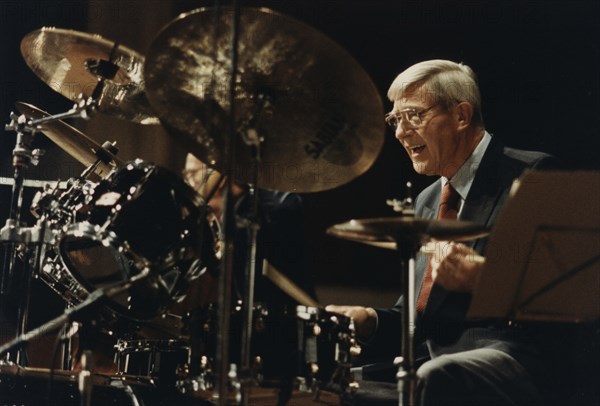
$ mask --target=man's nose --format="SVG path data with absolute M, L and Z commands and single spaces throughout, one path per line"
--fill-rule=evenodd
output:
M 404 120 L 400 120 L 397 125 L 395 129 L 395 138 L 399 140 L 400 141 L 404 138 L 410 135 L 410 131 L 411 133 L 412 129 L 404 124 Z

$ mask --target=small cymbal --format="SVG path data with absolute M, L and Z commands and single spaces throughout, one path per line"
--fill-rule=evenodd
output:
M 355 219 L 329 227 L 326 231 L 329 235 L 386 249 L 397 249 L 397 243 L 406 241 L 419 244 L 423 244 L 432 239 L 450 241 L 466 241 L 486 236 L 490 232 L 485 226 L 472 222 L 452 220 L 440 220 L 416 218 L 411 216 L 362 219 Z
M 86 167 L 94 163 L 99 159 L 96 153 L 101 147 L 100 145 L 77 129 L 61 120 L 51 121 L 53 122 L 44 123 L 40 131 L 66 152 Z M 29 103 L 17 102 L 15 107 L 23 114 L 32 119 L 39 119 L 51 115 Z M 113 168 L 124 163 L 118 158 L 112 155 L 112 160 L 108 165 L 101 161 L 94 172 L 103 179 Z
M 240 13 L 239 50 L 235 97 L 235 172 L 233 178 L 240 183 L 252 183 L 254 170 L 252 149 L 243 138 L 261 138 L 258 186 L 262 188 L 296 192 L 315 192 L 330 189 L 349 182 L 369 169 L 381 150 L 384 140 L 383 104 L 377 89 L 368 75 L 353 57 L 328 37 L 302 22 L 267 9 L 242 8 Z M 226 143 L 232 119 L 230 111 L 231 31 L 233 16 L 232 8 L 222 7 L 215 31 L 216 9 L 202 8 L 182 15 L 164 27 L 153 41 L 145 60 L 144 74 L 148 99 L 170 135 L 199 159 L 223 173 L 227 172 Z
M 142 71 L 144 62 L 143 56 L 120 44 L 115 49 L 115 43 L 100 36 L 66 29 L 44 27 L 28 34 L 21 40 L 21 52 L 27 64 L 37 76 L 54 90 L 71 100 L 75 101 L 80 93 L 87 98 L 92 96 L 100 77 L 105 77 L 104 85 L 100 94 L 94 96 L 98 104 L 98 110 L 102 113 L 142 124 L 160 124 L 150 107 L 144 92 Z

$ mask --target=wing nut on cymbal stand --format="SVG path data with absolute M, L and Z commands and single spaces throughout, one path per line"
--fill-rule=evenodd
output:
M 407 197 L 401 200 L 395 199 L 387 199 L 386 204 L 391 207 L 394 211 L 403 215 L 410 216 L 415 216 L 414 201 L 412 194 L 412 184 L 410 181 L 406 183 L 407 193 Z

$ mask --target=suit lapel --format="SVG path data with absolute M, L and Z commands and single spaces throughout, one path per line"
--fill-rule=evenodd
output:
M 501 176 L 499 172 L 499 162 L 501 158 L 503 150 L 503 145 L 493 138 L 483 158 L 460 215 L 458 220 L 463 220 L 477 222 L 485 225 L 489 225 L 490 217 L 503 191 Z

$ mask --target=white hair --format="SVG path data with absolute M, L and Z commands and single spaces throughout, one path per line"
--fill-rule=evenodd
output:
M 471 104 L 473 108 L 473 124 L 483 126 L 483 118 L 481 110 L 481 98 L 475 74 L 469 66 L 451 61 L 438 59 L 425 61 L 412 65 L 397 76 L 389 87 L 387 97 L 393 102 L 401 98 L 406 94 L 418 91 L 423 93 L 423 97 L 428 96 L 448 108 L 457 103 L 465 101 Z

